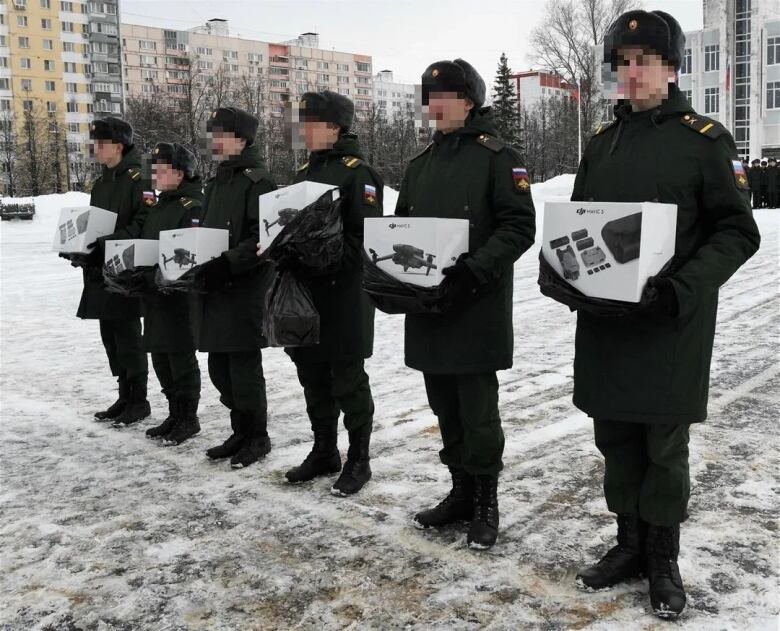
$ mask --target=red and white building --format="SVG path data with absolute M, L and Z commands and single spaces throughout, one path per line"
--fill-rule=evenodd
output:
M 535 71 L 531 70 L 510 75 L 516 83 L 516 91 L 518 98 L 518 109 L 531 109 L 542 100 L 550 98 L 575 98 L 576 85 L 566 82 L 559 76 L 541 71 Z

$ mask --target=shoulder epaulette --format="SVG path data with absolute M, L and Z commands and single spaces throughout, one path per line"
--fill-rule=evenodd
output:
M 494 136 L 487 134 L 480 134 L 477 138 L 477 143 L 489 149 L 494 152 L 499 152 L 506 146 L 504 142 L 498 138 Z
M 724 129 L 722 125 L 717 121 L 694 113 L 686 114 L 679 120 L 683 125 L 692 130 L 710 138 L 715 139 L 723 133 Z
M 364 162 L 359 158 L 352 156 L 346 156 L 341 159 L 343 164 L 350 168 L 355 168 Z
M 252 182 L 256 183 L 266 178 L 266 172 L 264 168 L 247 168 L 242 171 Z
M 434 142 L 430 142 L 429 144 L 416 154 L 414 155 L 410 158 L 410 162 L 425 154 L 432 146 Z
M 200 201 L 189 197 L 183 197 L 178 200 L 184 208 L 189 208 L 195 206 L 199 206 L 201 205 Z
M 309 164 L 308 160 L 306 163 L 305 163 L 297 169 L 297 172 L 301 172 L 308 168 Z
M 127 172 L 129 176 L 132 180 L 136 180 L 140 179 L 141 175 L 141 171 L 135 168 L 128 168 Z
M 614 125 L 617 121 L 617 119 L 613 119 L 612 121 L 600 123 L 594 132 L 594 136 L 602 133 Z

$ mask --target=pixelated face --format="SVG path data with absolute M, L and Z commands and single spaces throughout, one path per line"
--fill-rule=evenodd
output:
M 152 181 L 156 190 L 165 191 L 175 190 L 180 184 L 184 177 L 184 173 L 169 164 L 163 163 L 152 163 Z
M 101 164 L 110 166 L 116 164 L 121 160 L 123 145 L 120 143 L 116 143 L 110 140 L 101 139 L 91 140 L 95 160 Z
M 215 129 L 207 133 L 207 143 L 209 144 L 211 153 L 213 159 L 223 161 L 239 156 L 246 146 L 246 140 L 238 137 L 233 133 L 224 131 Z
M 619 50 L 616 54 L 615 64 L 617 69 L 618 94 L 616 98 L 625 99 L 638 103 L 667 98 L 669 93 L 669 84 L 674 82 L 675 74 L 674 67 L 660 55 L 655 52 L 638 47 L 627 47 Z
M 423 106 L 423 111 L 427 114 L 427 118 L 434 121 L 437 129 L 442 130 L 457 128 L 463 126 L 469 112 L 473 107 L 472 101 L 454 92 L 430 92 L 428 95 L 428 101 L 427 106 Z
M 333 123 L 309 120 L 300 123 L 301 132 L 307 150 L 314 151 L 328 149 L 332 147 L 339 137 L 339 127 Z

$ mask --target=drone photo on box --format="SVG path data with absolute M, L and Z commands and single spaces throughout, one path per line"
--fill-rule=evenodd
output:
M 410 268 L 415 269 L 426 268 L 425 276 L 429 275 L 431 270 L 437 269 L 437 266 L 432 261 L 437 257 L 430 253 L 426 255 L 424 250 L 411 245 L 403 244 L 394 244 L 392 247 L 394 253 L 382 256 L 378 255 L 376 251 L 369 248 L 372 260 L 375 264 L 382 261 L 390 260 L 395 264 L 402 267 L 404 272 L 408 272 Z
M 550 242 L 550 247 L 555 251 L 561 265 L 563 277 L 568 280 L 577 280 L 580 275 L 580 266 L 575 252 L 571 245 L 573 240 L 588 275 L 597 274 L 613 267 L 607 260 L 607 256 L 603 249 L 597 245 L 586 229 L 582 229 L 572 232 L 571 239 L 565 235 Z M 642 213 L 636 213 L 606 223 L 601 230 L 601 236 L 605 245 L 616 263 L 625 264 L 638 258 L 640 253 Z
M 266 235 L 270 237 L 270 230 L 273 226 L 277 225 L 282 228 L 289 224 L 299 213 L 300 209 L 290 208 L 283 208 L 278 211 L 278 216 L 276 220 L 270 223 L 267 219 L 263 219 Z
M 172 261 L 177 264 L 179 269 L 181 269 L 186 266 L 192 268 L 197 264 L 196 259 L 196 254 L 184 248 L 174 248 L 172 256 L 165 256 L 164 252 L 162 256 L 164 268 L 167 269 L 167 264 Z

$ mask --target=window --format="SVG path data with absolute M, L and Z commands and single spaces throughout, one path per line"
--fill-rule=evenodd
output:
M 56 103 L 51 101 L 47 101 L 47 111 L 50 113 L 56 112 Z
M 719 111 L 719 88 L 705 88 L 705 114 L 717 114 Z
M 4 35 L 0 35 L 0 46 L 5 46 L 7 45 L 6 36 Z
M 198 55 L 210 56 L 214 53 L 213 52 L 212 48 L 200 46 L 196 48 L 196 51 Z
M 77 133 L 80 131 L 79 127 L 79 123 L 68 123 L 68 132 Z
M 63 1 L 65 2 L 60 2 L 60 5 L 61 11 L 73 12 L 73 2 L 67 1 Z
M 31 79 L 22 79 L 21 82 L 21 86 L 23 91 L 31 91 L 32 89 L 32 83 Z
M 55 69 L 55 62 L 52 60 L 44 60 L 44 70 L 49 72 L 53 72 Z
M 56 89 L 55 82 L 53 81 L 48 80 L 46 81 L 45 82 L 45 87 L 46 91 L 50 92 L 54 92 Z
M 74 24 L 71 22 L 63 22 L 61 23 L 62 27 L 62 31 L 65 32 L 74 32 Z
M 10 99 L 0 99 L 0 110 L 7 111 L 11 110 L 11 103 Z
M 31 59 L 29 58 L 21 58 L 20 61 L 20 67 L 23 69 L 31 69 Z
M 107 62 L 94 62 L 92 65 L 92 69 L 94 73 L 108 74 L 109 70 L 109 66 Z
M 364 62 L 355 62 L 355 66 L 357 71 L 362 72 L 369 72 L 371 71 L 371 67 L 370 63 Z
M 171 84 L 167 86 L 168 93 L 179 94 L 186 94 L 186 86 L 179 84 Z
M 339 71 L 349 72 L 349 65 L 347 64 L 338 64 L 337 67 Z
M 19 48 L 28 49 L 30 48 L 30 42 L 28 37 L 20 37 L 19 36 L 18 41 Z
M 317 69 L 329 69 L 329 65 L 328 62 L 318 61 L 317 64 Z
M 44 50 L 53 50 L 53 40 L 49 39 L 44 39 L 43 42 L 43 46 Z
M 780 64 L 780 36 L 767 37 L 767 65 Z
M 249 52 L 247 56 L 249 62 L 261 62 L 262 60 L 262 54 Z
M 344 95 L 349 95 L 350 93 L 350 92 L 349 88 L 338 88 L 338 93 Z
M 27 27 L 28 25 L 28 17 L 26 16 L 21 15 L 17 15 L 17 26 L 22 27 Z
M 689 103 L 689 104 L 693 105 L 692 98 L 692 91 L 690 90 L 683 90 L 681 91 L 683 95 Z
M 42 18 L 41 21 L 41 25 L 42 29 L 47 30 L 51 30 L 52 28 L 52 20 L 48 18 Z
M 69 113 L 77 113 L 78 111 L 78 104 L 75 102 L 70 102 L 66 103 L 66 111 Z
M 327 74 L 318 73 L 317 76 L 317 81 L 320 82 L 326 83 L 330 81 L 330 76 Z
M 8 58 L 6 57 L 0 57 L 0 68 L 8 68 Z
M 141 75 L 144 80 L 156 80 L 158 77 L 158 71 L 156 70 L 144 69 L 141 71 Z
M 780 109 L 780 81 L 776 81 L 767 83 L 767 109 Z
M 23 100 L 23 110 L 27 112 L 31 112 L 33 108 L 33 101 L 31 100 Z
M 719 70 L 719 43 L 718 44 L 705 46 L 705 72 L 715 71 Z
M 51 0 L 40 0 L 40 7 L 44 9 L 50 9 L 51 7 Z
M 287 76 L 289 73 L 288 69 L 284 68 L 272 67 L 270 67 L 269 72 L 269 74 L 276 75 L 282 75 Z
M 198 69 L 201 70 L 209 70 L 213 69 L 213 62 L 209 61 L 198 61 Z
M 344 83 L 348 84 L 349 82 L 349 77 L 345 76 L 338 76 L 337 80 L 339 84 L 340 83 Z
M 236 51 L 226 50 L 224 51 L 223 52 L 223 60 L 227 61 L 228 60 L 237 60 L 238 58 L 238 52 Z
M 76 64 L 72 62 L 65 62 L 63 63 L 64 67 L 64 72 L 67 73 L 77 73 Z
M 92 33 L 98 33 L 112 35 L 117 35 L 118 33 L 116 24 L 97 22 L 92 23 Z
M 10 88 L 10 83 L 8 78 L 0 78 L 0 89 L 5 90 L 11 89 Z
M 365 88 L 357 88 L 357 94 L 360 95 L 366 96 L 370 95 L 370 90 Z M 399 104 L 395 101 L 394 102 L 393 101 L 394 105 L 395 105 Z
M 156 50 L 156 42 L 147 40 L 139 40 L 139 49 L 142 50 Z
M 63 42 L 63 51 L 66 52 L 75 52 L 75 44 L 72 42 Z
M 140 61 L 141 65 L 147 64 L 150 65 L 157 65 L 157 58 L 154 56 L 145 55 L 141 55 L 140 57 Z
M 229 72 L 235 73 L 239 72 L 239 65 L 237 64 L 229 64 L 228 67 Z
M 356 82 L 360 84 L 366 84 L 364 85 L 370 84 L 370 78 L 366 77 L 356 77 Z
M 66 91 L 69 92 L 73 93 L 77 93 L 78 89 L 77 83 L 73 82 L 67 82 L 65 85 Z

